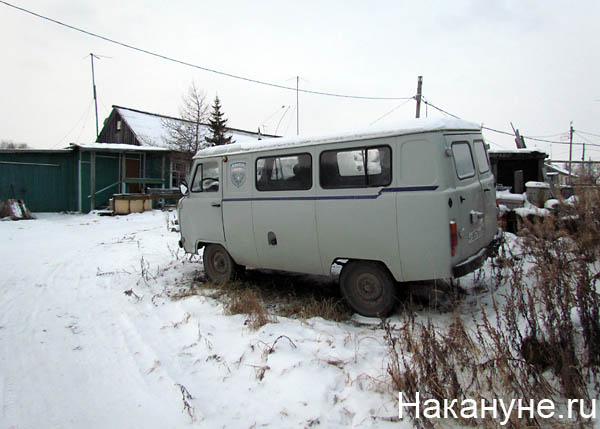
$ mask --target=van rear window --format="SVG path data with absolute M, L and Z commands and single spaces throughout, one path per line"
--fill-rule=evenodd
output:
M 256 189 L 259 191 L 279 191 L 302 190 L 307 190 L 312 188 L 312 158 L 310 154 L 300 154 L 296 155 L 277 156 L 258 158 L 256 162 Z
M 459 179 L 464 179 L 472 177 L 475 175 L 475 171 L 474 166 L 473 159 L 470 147 L 468 142 L 454 142 L 452 145 L 452 151 L 457 175 Z
M 488 159 L 483 141 L 479 140 L 474 141 L 474 147 L 475 153 L 477 160 L 478 165 L 479 173 L 484 173 L 489 171 L 489 164 Z
M 324 189 L 347 188 L 386 186 L 391 183 L 391 149 L 387 146 L 378 146 L 380 147 L 361 148 L 325 151 L 321 153 L 320 160 L 320 181 L 321 185 Z

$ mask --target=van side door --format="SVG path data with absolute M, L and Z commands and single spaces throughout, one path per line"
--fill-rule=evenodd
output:
M 204 159 L 197 161 L 191 174 L 190 193 L 181 202 L 181 217 L 180 221 L 182 234 L 185 238 L 187 251 L 190 239 L 196 247 L 198 243 L 224 243 L 224 237 L 222 211 L 222 176 L 221 159 Z
M 301 150 L 290 152 L 260 153 L 255 160 L 255 172 L 252 202 L 252 215 L 256 248 L 260 267 L 271 269 L 317 274 L 322 274 L 319 253 L 315 212 L 315 198 L 314 161 L 313 150 Z

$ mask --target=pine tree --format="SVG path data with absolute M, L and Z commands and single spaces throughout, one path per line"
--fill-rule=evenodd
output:
M 233 143 L 232 140 L 232 136 L 226 136 L 225 134 L 227 130 L 226 127 L 227 119 L 224 119 L 221 110 L 221 105 L 218 96 L 216 96 L 210 115 L 209 124 L 209 128 L 211 135 L 204 138 L 209 145 L 220 145 Z

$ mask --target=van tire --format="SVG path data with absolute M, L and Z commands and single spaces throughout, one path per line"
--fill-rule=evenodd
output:
M 235 263 L 227 251 L 223 246 L 216 244 L 209 244 L 205 247 L 203 259 L 205 274 L 211 282 L 218 284 L 223 284 L 236 279 L 240 276 L 243 271 L 243 267 Z
M 340 275 L 340 287 L 343 295 L 346 300 L 355 311 L 364 316 L 371 317 L 386 317 L 393 309 L 396 303 L 396 282 L 389 272 L 386 267 L 379 263 L 367 261 L 351 261 L 345 265 Z

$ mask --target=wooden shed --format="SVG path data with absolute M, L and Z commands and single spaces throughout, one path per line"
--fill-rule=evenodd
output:
M 546 153 L 535 150 L 529 149 L 497 150 L 494 149 L 489 151 L 490 161 L 496 184 L 511 188 L 512 192 L 517 193 L 525 192 L 524 185 L 527 181 L 544 182 L 544 161 L 547 157 Z

